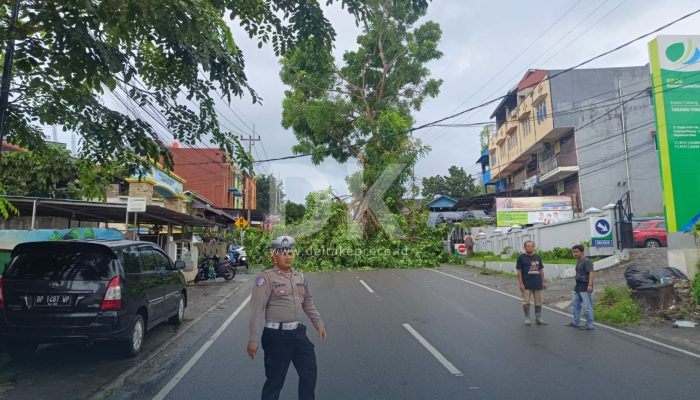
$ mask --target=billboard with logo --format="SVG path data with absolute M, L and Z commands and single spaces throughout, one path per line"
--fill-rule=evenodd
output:
M 569 221 L 573 219 L 573 207 L 572 198 L 567 196 L 543 196 L 541 197 L 496 198 L 496 207 L 497 225 L 502 227 L 540 223 L 547 225 L 560 222 Z
M 700 36 L 660 36 L 649 43 L 653 101 L 656 119 L 656 134 L 658 145 L 664 203 L 668 232 L 690 231 L 700 217 L 700 176 L 697 172 L 697 161 L 700 157 Z

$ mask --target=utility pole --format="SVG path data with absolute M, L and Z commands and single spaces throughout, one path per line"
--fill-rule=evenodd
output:
M 4 137 L 5 122 L 9 101 L 9 95 L 11 79 L 12 68 L 14 56 L 15 44 L 14 32 L 18 17 L 19 9 L 19 0 L 14 0 L 10 23 L 8 27 L 9 38 L 7 44 L 3 69 L 2 78 L 0 86 L 0 160 L 2 156 L 2 145 Z M 2 172 L 0 163 L 0 176 Z
M 247 215 L 248 223 L 250 223 L 251 217 L 251 194 L 248 186 L 248 181 L 244 180 L 245 189 L 244 198 L 244 208 L 247 209 Z M 261 141 L 260 136 L 258 135 L 249 135 L 248 138 L 241 136 L 239 140 L 248 142 L 248 151 L 252 158 L 252 149 L 255 142 Z
M 627 134 L 625 114 L 624 103 L 622 100 L 622 91 L 621 82 L 618 77 L 618 97 L 620 105 L 621 111 L 620 115 L 621 121 L 621 125 L 623 133 L 624 155 L 626 170 L 626 175 L 627 191 L 629 192 L 630 200 L 630 205 L 631 211 L 633 214 L 634 209 L 632 201 L 632 192 L 629 161 L 628 148 Z

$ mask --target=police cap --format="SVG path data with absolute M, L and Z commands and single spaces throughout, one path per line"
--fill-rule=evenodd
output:
M 291 250 L 294 246 L 296 242 L 294 238 L 290 236 L 281 236 L 271 241 L 271 248 L 274 250 Z

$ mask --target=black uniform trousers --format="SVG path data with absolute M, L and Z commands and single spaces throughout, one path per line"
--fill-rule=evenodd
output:
M 299 400 L 314 400 L 317 375 L 317 368 L 315 352 L 313 343 L 307 338 L 305 325 L 300 325 L 296 330 L 284 330 L 265 328 L 262 337 L 261 342 L 264 352 L 264 360 L 266 381 L 263 387 L 261 400 L 278 400 L 280 393 L 285 381 L 290 362 L 293 363 L 299 377 L 298 394 Z

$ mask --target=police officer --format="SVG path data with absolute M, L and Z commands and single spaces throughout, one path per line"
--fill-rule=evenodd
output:
M 266 381 L 263 387 L 261 400 L 277 400 L 284 383 L 290 362 L 293 362 L 299 377 L 299 386 L 298 391 L 300 400 L 314 400 L 317 375 L 317 367 L 314 346 L 306 335 L 306 326 L 301 323 L 302 312 L 306 314 L 317 331 L 321 340 L 326 339 L 326 331 L 320 315 L 313 302 L 308 284 L 302 273 L 291 268 L 294 256 L 292 250 L 296 240 L 289 236 L 282 236 L 272 241 L 272 257 L 275 267 L 257 276 L 251 302 L 250 334 L 247 349 L 249 357 L 254 358 L 260 342 L 263 346 Z

